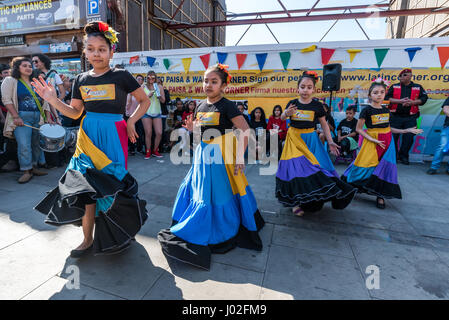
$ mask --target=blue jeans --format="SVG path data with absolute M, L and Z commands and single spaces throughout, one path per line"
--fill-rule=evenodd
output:
M 444 156 L 443 152 L 443 148 L 445 147 L 448 142 L 449 138 L 449 127 L 446 127 L 442 129 L 441 134 L 441 138 L 440 143 L 436 150 L 435 151 L 434 158 L 431 165 L 431 169 L 437 170 L 440 166 L 442 160 Z M 449 161 L 447 170 L 449 171 Z
M 33 165 L 36 165 L 39 161 L 41 157 L 41 150 L 39 146 L 39 131 L 25 126 L 17 127 L 15 128 L 14 133 L 17 142 L 18 150 L 18 158 L 21 171 L 32 169 Z M 19 115 L 25 124 L 30 125 L 34 127 L 39 127 L 40 114 L 39 112 L 25 111 L 19 111 Z

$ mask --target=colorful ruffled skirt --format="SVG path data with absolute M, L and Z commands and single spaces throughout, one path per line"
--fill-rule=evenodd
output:
M 391 128 L 376 128 L 368 129 L 367 132 L 373 138 L 383 142 L 385 145 L 385 149 L 370 141 L 363 139 L 362 147 L 353 163 L 347 168 L 342 176 L 342 179 L 357 187 L 360 192 L 364 192 L 388 199 L 395 198 L 402 199 L 397 173 L 395 144 L 392 138 Z
M 46 215 L 46 223 L 57 226 L 67 224 L 81 225 L 86 205 L 91 204 L 96 204 L 94 241 L 93 245 L 95 254 L 105 254 L 114 253 L 122 250 L 128 246 L 142 226 L 147 218 L 146 201 L 138 199 L 138 186 L 136 181 L 127 170 L 127 148 L 128 140 L 126 128 L 126 124 L 121 115 L 117 114 L 98 113 L 88 112 L 81 123 L 77 140 L 76 150 L 64 174 L 60 179 L 57 187 L 52 190 L 34 209 Z
M 238 175 L 234 175 L 236 147 L 236 138 L 232 132 L 209 141 L 202 141 L 195 150 L 192 166 L 181 185 L 176 198 L 172 214 L 172 227 L 159 232 L 158 237 L 165 255 L 207 270 L 210 268 L 211 253 L 224 253 L 237 246 L 258 251 L 262 250 L 262 243 L 258 232 L 264 225 L 264 221 L 257 207 L 256 200 L 244 174 L 239 171 Z
M 340 180 L 327 152 L 314 129 L 298 129 L 291 126 L 288 130 L 286 139 L 276 175 L 276 189 L 275 194 L 279 202 L 288 207 L 300 206 L 304 211 L 317 211 L 321 209 L 326 201 L 331 201 L 333 209 L 344 209 L 352 200 L 358 189 Z

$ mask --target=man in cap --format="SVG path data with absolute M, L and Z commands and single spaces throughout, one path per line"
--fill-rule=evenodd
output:
M 386 95 L 385 99 L 390 101 L 389 107 L 391 114 L 391 126 L 400 129 L 404 129 L 417 126 L 417 120 L 420 115 L 419 106 L 425 104 L 428 98 L 427 94 L 422 86 L 411 81 L 412 77 L 412 70 L 408 68 L 402 70 L 399 74 L 400 83 L 393 84 L 389 89 Z M 409 152 L 413 144 L 414 138 L 414 133 L 404 133 L 402 137 L 401 145 L 399 147 L 399 139 L 401 134 L 393 134 L 398 152 L 398 161 L 406 165 L 409 165 Z

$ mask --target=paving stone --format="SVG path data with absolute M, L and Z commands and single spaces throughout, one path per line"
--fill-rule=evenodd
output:
M 303 229 L 299 229 L 276 225 L 274 229 L 273 238 L 273 244 L 280 246 L 286 246 L 301 249 L 306 249 L 311 251 L 315 251 L 320 253 L 331 254 L 344 257 L 352 258 L 353 256 L 349 243 L 345 236 L 335 235 L 322 232 L 312 231 Z
M 79 288 L 73 287 L 74 283 L 70 280 L 68 280 L 55 276 L 45 283 L 23 298 L 22 300 L 123 300 L 122 298 L 112 295 L 106 293 L 81 284 L 79 284 Z
M 280 246 L 273 244 L 270 251 L 267 269 L 262 287 L 262 291 L 261 298 L 265 300 L 280 299 L 287 299 L 290 297 L 295 300 L 310 299 L 370 299 L 359 269 L 354 259 L 319 253 L 312 251 Z
M 443 264 L 437 255 L 430 249 L 372 240 L 363 239 L 349 238 L 352 247 L 356 258 L 366 278 L 370 275 L 366 273 L 366 268 L 370 266 L 376 266 L 379 268 L 380 280 L 380 288 L 370 290 L 370 296 L 382 299 L 445 299 L 449 298 L 449 269 L 447 265 Z
M 166 273 L 162 276 L 145 296 L 144 299 L 149 300 L 159 299 L 166 300 L 174 299 L 195 300 L 220 300 L 224 299 L 241 300 L 254 300 L 259 299 L 260 289 L 263 277 L 263 273 L 252 271 L 218 263 L 212 263 L 209 271 L 202 270 L 173 260 L 171 260 L 169 269 L 170 273 Z

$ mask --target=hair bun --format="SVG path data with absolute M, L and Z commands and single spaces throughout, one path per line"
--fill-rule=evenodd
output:
M 86 25 L 85 24 L 84 30 L 85 34 L 99 33 L 100 31 L 99 25 L 98 22 L 91 22 Z

